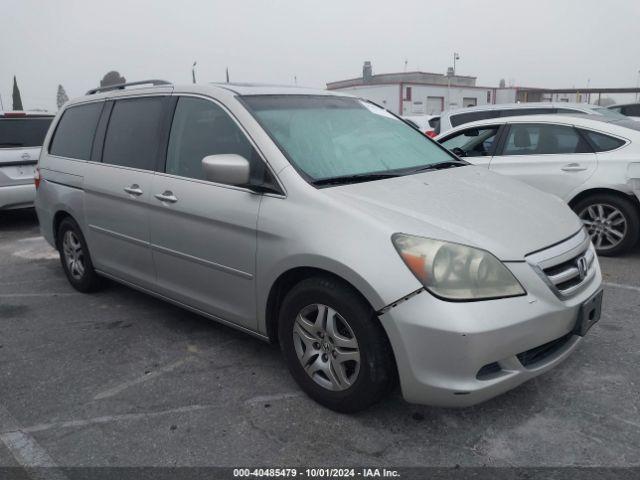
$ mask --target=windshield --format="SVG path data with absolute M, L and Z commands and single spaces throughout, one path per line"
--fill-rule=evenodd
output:
M 355 98 L 327 96 L 287 95 L 259 95 L 243 97 L 245 103 L 294 166 L 308 177 L 312 183 L 333 178 L 380 174 L 379 179 L 398 172 L 424 169 L 432 165 L 455 161 L 454 157 L 422 134 L 381 108 Z
M 42 146 L 45 137 L 50 124 L 51 124 L 53 117 L 44 117 L 40 118 L 4 118 L 0 119 L 0 148 L 37 147 Z

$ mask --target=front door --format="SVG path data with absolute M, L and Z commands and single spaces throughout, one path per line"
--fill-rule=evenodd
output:
M 205 155 L 235 153 L 249 159 L 252 164 L 252 175 L 264 175 L 264 165 L 245 135 L 222 107 L 210 100 L 185 96 L 178 99 L 171 129 L 164 173 L 157 173 L 154 178 L 151 198 L 150 237 L 160 293 L 197 309 L 253 330 L 257 328 L 255 295 L 256 227 L 261 196 L 243 188 L 212 183 L 205 179 L 201 163 Z
M 443 138 L 440 142 L 444 147 L 473 164 L 488 168 L 493 153 L 495 149 L 497 139 L 500 127 L 496 125 L 466 128 Z

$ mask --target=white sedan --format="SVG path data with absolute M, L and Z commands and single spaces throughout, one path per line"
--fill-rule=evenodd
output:
M 436 140 L 452 152 L 474 164 L 483 166 L 498 173 L 514 177 L 544 191 L 554 194 L 568 203 L 583 221 L 599 254 L 604 255 L 615 255 L 625 252 L 636 244 L 640 235 L 640 123 L 632 120 L 609 120 L 604 117 L 580 115 L 533 115 L 490 119 L 465 124 L 437 136 Z

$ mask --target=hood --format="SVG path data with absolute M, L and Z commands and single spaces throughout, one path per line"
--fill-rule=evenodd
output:
M 487 250 L 503 261 L 522 261 L 526 254 L 553 245 L 575 234 L 582 226 L 580 220 L 561 199 L 533 188 L 519 181 L 493 173 L 481 167 L 467 166 L 419 174 L 324 189 L 325 193 L 341 203 L 371 216 L 394 231 L 470 245 Z

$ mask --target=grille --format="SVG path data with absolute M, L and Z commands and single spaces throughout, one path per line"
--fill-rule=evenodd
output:
M 596 270 L 596 256 L 587 234 L 582 229 L 577 235 L 562 243 L 528 256 L 527 261 L 542 278 L 554 293 L 562 299 L 567 299 L 581 291 L 592 279 Z
M 563 296 L 569 296 L 585 282 L 593 272 L 593 263 L 596 255 L 590 250 L 587 251 L 567 261 L 555 266 L 543 269 L 543 271 L 550 282 Z

